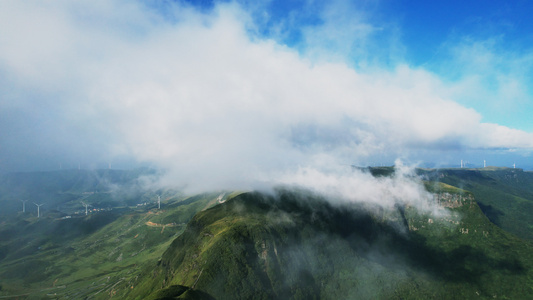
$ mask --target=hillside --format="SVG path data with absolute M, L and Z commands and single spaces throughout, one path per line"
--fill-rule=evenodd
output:
M 301 192 L 280 191 L 276 196 L 267 196 L 256 193 L 244 194 L 196 215 L 182 235 L 175 240 L 165 252 L 157 268 L 150 271 L 150 278 L 144 278 L 144 290 L 133 292 L 130 297 L 145 298 L 150 291 L 153 299 L 172 296 L 172 291 L 195 290 L 219 299 L 413 299 L 524 298 L 533 295 L 533 265 L 531 259 L 532 244 L 507 233 L 491 223 L 482 213 L 471 194 L 453 194 L 446 192 L 438 194 L 441 205 L 454 213 L 440 218 L 419 215 L 414 209 L 398 207 L 396 211 L 376 215 L 357 205 L 334 205 L 322 198 Z
M 218 192 L 190 195 L 167 189 L 154 190 L 146 189 L 139 178 L 154 175 L 146 171 L 82 171 L 76 170 L 41 173 L 17 173 L 4 175 L 0 181 L 0 204 L 14 207 L 5 211 L 0 220 L 0 297 L 31 299 L 296 299 L 520 299 L 533 297 L 533 243 L 520 237 L 528 237 L 530 230 L 516 230 L 532 222 L 527 210 L 532 200 L 533 184 L 531 173 L 516 169 L 475 170 L 471 169 L 420 170 L 416 171 L 434 197 L 433 202 L 445 212 L 438 215 L 421 214 L 413 207 L 399 204 L 390 211 L 367 203 L 350 203 L 322 197 L 305 190 L 280 188 L 269 194 L 255 192 L 241 193 Z M 23 214 L 20 199 L 25 195 L 45 202 L 40 219 L 30 208 Z M 366 170 L 377 176 L 389 176 L 395 172 L 393 168 L 381 167 Z M 86 216 L 81 200 L 90 203 L 92 210 Z M 161 195 L 161 210 L 157 204 L 157 195 Z
M 84 215 L 73 216 L 69 218 L 61 217 L 49 212 L 40 218 L 19 212 L 17 215 L 2 219 L 0 225 L 0 297 L 19 295 L 29 299 L 53 298 L 64 299 L 82 299 L 87 297 L 94 298 L 107 299 L 113 296 L 119 297 L 136 285 L 141 271 L 156 264 L 160 257 L 174 239 L 182 233 L 190 219 L 198 212 L 214 204 L 219 193 L 198 195 L 190 197 L 163 198 L 162 209 L 144 206 L 125 207 Z
M 492 222 L 505 230 L 510 232 L 522 238 L 533 240 L 533 172 L 526 172 L 521 169 L 501 168 L 485 168 L 483 169 L 462 169 L 420 170 L 418 172 L 432 182 L 441 182 L 470 191 L 475 197 L 477 202 L 484 213 Z

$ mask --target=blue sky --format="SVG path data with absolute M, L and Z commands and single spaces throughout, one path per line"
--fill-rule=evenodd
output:
M 458 39 L 469 38 L 482 40 L 497 37 L 502 37 L 504 43 L 510 43 L 515 50 L 519 52 L 530 49 L 533 40 L 531 35 L 533 24 L 530 19 L 532 4 L 528 1 L 389 1 L 384 4 L 385 13 L 388 18 L 396 19 L 402 29 L 402 37 L 405 42 L 412 50 L 409 56 L 409 61 L 418 65 L 423 65 L 439 59 L 442 55 L 440 50 L 448 43 Z
M 489 91 L 497 91 L 500 85 L 499 78 L 506 77 L 517 80 L 524 93 L 519 99 L 507 98 L 504 93 L 496 99 L 470 99 L 466 97 L 458 97 L 458 101 L 479 111 L 483 116 L 485 121 L 498 123 L 529 131 L 533 130 L 533 123 L 528 119 L 533 109 L 531 98 L 533 91 L 531 87 L 533 82 L 531 56 L 533 52 L 533 22 L 531 18 L 533 4 L 527 1 L 368 1 L 351 1 L 351 9 L 363 11 L 361 18 L 378 29 L 370 38 L 376 46 L 388 50 L 383 52 L 376 51 L 376 64 L 386 64 L 390 69 L 401 63 L 417 68 L 423 68 L 438 75 L 441 79 L 453 82 L 472 76 L 481 76 L 482 87 Z M 468 59 L 476 59 L 470 56 L 482 55 L 487 56 L 483 66 L 469 65 Z M 311 16 L 303 17 L 303 23 L 310 24 L 321 23 Z M 281 4 L 280 18 L 286 18 L 286 4 Z M 357 61 L 358 56 L 347 53 L 347 58 Z M 303 3 L 296 0 L 299 4 L 290 8 L 297 11 Z M 273 16 L 277 15 L 278 8 L 273 6 Z M 511 102 L 508 108 L 500 103 Z M 298 31 L 298 25 L 288 30 Z M 461 54 L 469 50 L 472 54 Z M 292 41 L 285 41 L 291 46 Z M 497 102 L 491 106 L 490 101 Z
M 222 184 L 228 178 L 270 178 L 301 167 L 325 168 L 332 165 L 392 164 L 398 158 L 409 164 L 441 166 L 458 165 L 462 158 L 479 167 L 485 157 L 490 165 L 532 167 L 533 127 L 530 117 L 533 107 L 533 23 L 528 17 L 533 11 L 528 1 L 441 1 L 144 1 L 57 1 L 49 3 L 34 1 L 3 1 L 0 6 L 0 114 L 0 171 L 46 170 L 81 166 L 87 168 L 145 166 L 181 171 L 184 178 L 205 178 Z
M 480 112 L 485 122 L 491 122 L 533 132 L 533 123 L 528 120 L 533 108 L 533 61 L 533 22 L 531 18 L 533 4 L 528 1 L 401 1 L 393 0 L 371 1 L 301 1 L 237 1 L 253 17 L 256 33 L 263 38 L 271 38 L 303 53 L 316 46 L 305 41 L 303 31 L 321 27 L 329 21 L 324 11 L 339 9 L 334 15 L 340 19 L 347 18 L 349 22 L 368 25 L 371 29 L 365 35 L 362 47 L 357 38 L 350 39 L 348 31 L 345 41 L 332 42 L 332 46 L 319 45 L 331 52 L 339 52 L 348 64 L 355 68 L 379 67 L 392 69 L 401 64 L 406 64 L 413 68 L 420 68 L 436 74 L 441 80 L 454 83 L 474 78 L 486 94 L 480 95 L 456 95 L 455 100 Z M 186 1 L 204 11 L 209 11 L 215 8 L 216 1 Z M 342 27 L 346 22 L 342 21 L 337 24 Z
M 451 81 L 458 80 L 466 76 L 472 76 L 479 70 L 462 70 L 457 57 L 461 47 L 474 50 L 477 46 L 481 55 L 493 56 L 487 60 L 489 72 L 478 74 L 484 76 L 483 85 L 487 90 L 496 90 L 498 85 L 497 78 L 501 76 L 514 77 L 521 81 L 524 94 L 521 99 L 516 99 L 519 103 L 511 103 L 509 108 L 500 109 L 499 102 L 496 106 L 487 105 L 483 100 L 471 101 L 467 99 L 458 99 L 466 105 L 470 105 L 483 114 L 485 121 L 498 123 L 529 131 L 533 130 L 533 123 L 529 119 L 529 115 L 533 108 L 531 99 L 532 91 L 531 86 L 532 80 L 531 57 L 533 42 L 533 23 L 530 17 L 533 10 L 533 4 L 528 1 L 447 1 L 443 2 L 427 1 L 395 1 L 393 5 L 403 5 L 389 11 L 390 16 L 401 15 L 400 22 L 402 30 L 402 39 L 409 49 L 405 59 L 409 63 L 436 72 L 440 77 Z M 519 62 L 524 59 L 525 68 L 521 70 L 513 65 L 513 59 Z M 504 102 L 509 100 L 503 94 L 500 99 L 492 99 L 488 101 Z M 451 70 L 446 66 L 449 62 L 457 70 Z

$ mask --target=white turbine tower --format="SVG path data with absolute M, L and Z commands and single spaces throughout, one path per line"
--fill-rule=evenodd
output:
M 484 168 L 486 168 L 486 160 L 484 160 Z
M 461 160 L 461 167 L 459 168 L 463 168 L 463 160 Z
M 84 207 L 85 205 L 85 213 L 87 217 L 88 214 L 88 206 L 91 206 L 89 205 L 82 201 L 83 202 L 81 202 Z
M 158 195 L 158 209 L 160 209 L 160 199 L 161 199 L 160 195 Z
M 23 213 L 25 213 L 25 203 L 29 200 L 20 200 L 23 204 Z
M 38 210 L 38 218 L 40 218 L 40 206 L 45 205 L 43 204 L 39 204 L 33 203 L 37 206 Z

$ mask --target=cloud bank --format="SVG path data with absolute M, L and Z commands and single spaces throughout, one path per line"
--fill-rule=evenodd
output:
M 429 71 L 400 64 L 391 69 L 371 68 L 360 72 L 340 60 L 322 59 L 327 49 L 305 54 L 271 39 L 258 35 L 251 14 L 235 3 L 219 4 L 207 12 L 179 3 L 166 6 L 164 15 L 158 9 L 136 1 L 58 1 L 50 2 L 22 1 L 3 1 L 0 5 L 0 111 L 2 167 L 9 168 L 28 160 L 65 161 L 109 161 L 126 158 L 167 170 L 169 183 L 187 186 L 193 190 L 209 188 L 248 188 L 260 182 L 274 181 L 281 174 L 292 174 L 303 168 L 320 171 L 335 166 L 363 163 L 372 157 L 385 156 L 392 160 L 410 153 L 435 149 L 484 149 L 533 148 L 533 134 L 496 124 L 484 123 L 479 112 L 456 103 L 452 97 L 459 89 Z M 308 48 L 317 43 L 326 33 L 318 31 L 306 35 Z M 352 25 L 351 30 L 357 32 L 371 28 Z M 366 40 L 363 34 L 353 42 Z
M 350 168 L 338 168 L 326 171 L 308 167 L 298 169 L 295 173 L 281 175 L 278 180 L 278 184 L 300 187 L 328 197 L 333 201 L 341 202 L 350 202 L 371 204 L 389 211 L 395 210 L 397 205 L 416 207 L 420 212 L 429 213 L 436 216 L 442 216 L 448 213 L 434 201 L 433 195 L 426 190 L 412 168 L 404 165 L 399 159 L 395 164 L 395 173 L 391 176 L 375 177 L 363 171 Z

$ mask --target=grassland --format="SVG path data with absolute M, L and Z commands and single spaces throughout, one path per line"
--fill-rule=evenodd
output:
M 136 288 L 139 275 L 146 267 L 155 265 L 172 241 L 184 231 L 187 222 L 198 212 L 207 207 L 218 194 L 204 194 L 189 198 L 176 198 L 164 201 L 162 209 L 150 208 L 126 208 L 65 219 L 48 217 L 38 218 L 21 214 L 3 221 L 0 227 L 0 247 L 2 255 L 0 262 L 0 279 L 1 285 L 0 296 L 23 295 L 29 299 L 39 299 L 43 297 L 78 299 L 88 298 L 106 299 L 112 296 L 121 297 L 125 292 Z

